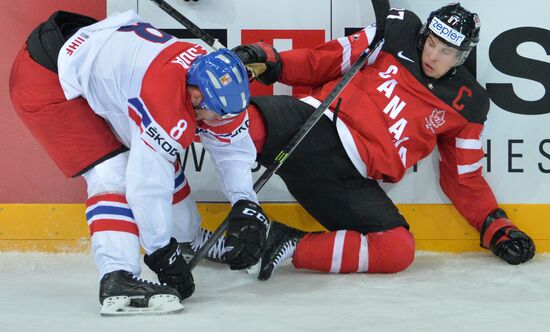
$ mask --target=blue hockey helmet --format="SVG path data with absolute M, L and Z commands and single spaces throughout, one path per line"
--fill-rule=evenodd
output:
M 187 83 L 198 87 L 204 97 L 199 107 L 211 110 L 220 115 L 229 117 L 238 114 L 245 110 L 248 105 L 250 97 L 249 84 L 246 70 L 242 62 L 234 53 L 227 49 L 221 49 L 211 53 L 197 57 L 189 69 L 187 76 Z

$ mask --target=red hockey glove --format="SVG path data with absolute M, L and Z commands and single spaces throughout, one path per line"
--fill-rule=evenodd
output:
M 533 258 L 535 251 L 535 245 L 531 238 L 512 224 L 512 222 L 507 218 L 506 214 L 502 209 L 498 208 L 488 216 L 483 225 L 480 234 L 481 246 L 490 249 L 496 256 L 500 257 L 510 264 L 515 265 L 525 262 Z
M 245 65 L 249 71 L 253 72 L 253 77 L 265 85 L 270 85 L 276 82 L 280 78 L 282 70 L 282 63 L 279 54 L 273 46 L 263 42 L 259 42 L 257 43 L 238 46 L 232 49 L 232 50 L 241 60 Z

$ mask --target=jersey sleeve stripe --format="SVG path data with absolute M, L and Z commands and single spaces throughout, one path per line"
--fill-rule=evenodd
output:
M 351 66 L 350 61 L 351 63 L 351 45 L 349 40 L 348 37 L 342 37 L 337 39 L 343 49 L 342 52 L 341 74 L 342 75 L 343 75 L 349 70 Z
M 173 197 L 173 201 L 172 204 L 176 204 L 180 202 L 189 196 L 191 191 L 190 187 L 187 181 L 185 181 L 185 184 L 181 189 L 174 193 Z
M 186 178 L 183 170 L 177 162 L 175 165 L 175 179 L 173 199 L 173 204 L 177 204 L 184 199 L 190 194 L 190 187 Z
M 131 107 L 128 107 L 128 114 L 131 120 L 136 124 L 139 129 L 142 134 L 144 130 L 142 124 L 142 120 L 138 113 Z
M 462 175 L 468 173 L 474 172 L 481 168 L 482 166 L 482 160 L 480 160 L 476 162 L 468 165 L 457 165 L 457 170 L 459 175 Z
M 456 147 L 462 149 L 472 149 L 470 150 L 477 149 L 482 149 L 482 145 L 481 140 L 475 139 L 468 139 L 456 138 Z
M 369 46 L 374 46 L 369 44 L 373 41 L 373 40 L 376 33 L 376 26 L 375 24 L 371 24 L 371 25 L 364 29 L 365 34 L 368 40 Z
M 175 178 L 175 188 L 177 188 L 181 186 L 185 181 L 186 180 L 185 175 L 182 169 L 180 168 L 176 171 Z
M 151 118 L 147 111 L 145 109 L 142 101 L 138 98 L 132 98 L 128 100 L 128 101 L 131 106 L 130 108 L 134 111 L 140 116 L 142 124 L 146 128 L 152 123 Z
M 368 46 L 371 51 L 372 52 L 367 64 L 371 65 L 375 62 L 379 55 L 382 49 L 384 42 L 382 41 L 379 45 L 377 49 L 371 49 L 376 45 L 372 45 L 372 42 L 376 34 L 376 26 L 375 24 L 371 24 L 366 28 L 364 30 L 368 40 Z

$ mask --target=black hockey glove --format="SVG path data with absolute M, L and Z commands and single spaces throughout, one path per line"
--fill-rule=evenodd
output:
M 195 289 L 194 280 L 188 265 L 184 258 L 176 240 L 172 238 L 167 246 L 164 247 L 157 250 L 150 255 L 144 255 L 144 261 L 148 267 L 158 275 L 158 278 L 161 283 L 165 283 L 174 288 L 180 293 L 182 300 L 191 296 Z
M 526 262 L 534 257 L 535 251 L 535 245 L 531 238 L 512 224 L 503 210 L 500 208 L 489 214 L 482 227 L 480 234 L 481 246 L 490 249 L 496 256 L 500 257 L 510 264 L 515 265 Z
M 282 70 L 282 63 L 279 54 L 273 46 L 263 42 L 259 42 L 257 43 L 238 46 L 232 49 L 232 50 L 241 60 L 257 80 L 266 85 L 270 85 L 279 80 Z
M 236 270 L 245 269 L 252 266 L 258 262 L 262 255 L 265 247 L 267 233 L 267 229 L 269 222 L 262 209 L 258 204 L 248 200 L 239 200 L 232 208 L 228 216 L 229 221 L 225 245 L 226 251 L 224 254 L 224 261 L 228 263 L 231 270 Z

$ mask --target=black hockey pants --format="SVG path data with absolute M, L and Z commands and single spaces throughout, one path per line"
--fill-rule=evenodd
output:
M 330 231 L 341 230 L 353 230 L 364 233 L 383 231 L 402 226 L 408 229 L 408 224 L 395 205 L 376 181 L 362 177 L 347 155 L 331 120 L 324 115 L 297 148 L 284 163 L 277 173 L 284 181 L 289 191 L 302 206 L 321 224 Z M 252 98 L 251 102 L 259 108 L 267 124 L 268 137 L 258 162 L 265 166 L 269 165 L 276 155 L 295 134 L 313 111 L 314 107 L 290 96 L 265 96 Z

